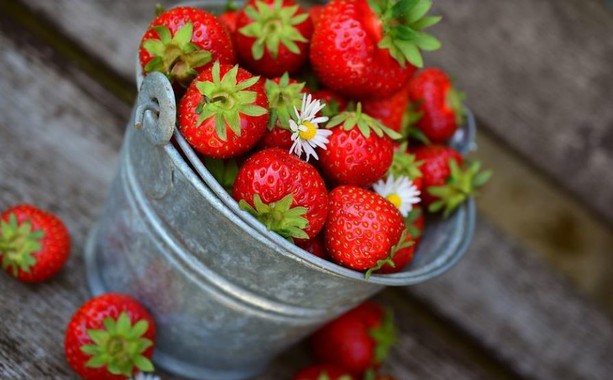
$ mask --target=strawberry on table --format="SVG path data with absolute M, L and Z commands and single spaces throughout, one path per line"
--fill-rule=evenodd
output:
M 319 79 L 325 86 L 350 98 L 363 99 L 385 97 L 390 96 L 400 90 L 407 82 L 413 73 L 416 66 L 423 66 L 420 50 L 437 50 L 441 43 L 435 38 L 425 33 L 424 29 L 439 22 L 440 17 L 426 16 L 432 4 L 431 0 L 333 0 L 323 8 L 319 15 L 316 28 L 311 41 L 310 62 Z
M 21 281 L 28 282 L 40 282 L 48 279 L 60 270 L 68 259 L 70 252 L 70 238 L 68 230 L 62 221 L 56 216 L 31 205 L 21 204 L 5 210 L 0 216 L 0 262 L 4 270 Z
M 141 41 L 139 51 L 139 57 L 144 73 L 156 71 L 161 72 L 167 76 L 171 83 L 187 87 L 191 81 L 195 77 L 213 62 L 218 61 L 225 64 L 236 64 L 236 58 L 230 35 L 219 20 L 212 14 L 194 7 L 177 7 L 162 13 L 150 24 Z
M 423 181 L 424 191 L 422 195 L 423 202 L 430 212 L 436 212 L 442 210 L 445 217 L 449 215 L 466 200 L 475 194 L 477 188 L 486 183 L 493 173 L 489 170 L 480 172 L 480 162 L 472 162 L 466 168 L 463 158 L 460 153 L 449 147 L 440 145 L 427 145 L 418 148 L 413 152 L 417 160 L 422 162 L 420 169 L 423 175 Z
M 392 138 L 401 137 L 398 133 L 386 127 L 376 120 L 362 112 L 360 102 L 356 111 L 345 111 L 332 118 L 326 126 L 332 132 L 325 150 L 320 151 L 320 164 L 325 177 L 335 184 L 340 184 L 360 186 L 367 186 L 383 177 L 392 163 L 393 155 L 393 147 Z
M 154 368 L 150 360 L 154 349 L 156 329 L 153 319 L 146 309 L 135 300 L 129 296 L 117 293 L 107 293 L 89 300 L 76 311 L 66 329 L 65 344 L 65 354 L 68 362 L 74 371 L 83 378 L 89 380 L 124 380 L 140 371 L 151 372 Z
M 208 157 L 221 158 L 227 158 L 234 157 L 246 152 L 254 146 L 266 132 L 269 119 L 268 112 L 268 101 L 266 97 L 263 81 L 237 66 L 226 65 L 216 62 L 212 67 L 202 72 L 192 83 L 188 88 L 179 105 L 179 128 L 186 139 L 197 151 Z
M 375 270 L 379 269 L 385 262 L 389 262 L 398 251 L 407 247 L 404 219 L 399 211 L 391 202 L 374 192 L 356 186 L 339 186 L 329 193 L 329 209 L 328 220 L 324 228 L 326 248 L 333 261 L 345 267 L 360 271 L 367 271 L 366 278 Z
M 297 373 L 292 377 L 292 380 L 355 380 L 355 377 L 351 373 L 344 369 L 336 365 L 330 364 L 316 364 L 308 367 L 304 368 Z
M 355 376 L 361 377 L 365 372 L 377 369 L 386 357 L 395 340 L 395 331 L 392 313 L 371 301 L 367 301 L 330 322 L 314 333 L 310 339 L 310 348 L 316 360 L 320 362 L 345 368 Z
M 449 140 L 458 128 L 463 124 L 465 113 L 463 102 L 464 95 L 453 87 L 451 80 L 442 70 L 435 68 L 428 68 L 419 71 L 409 82 L 409 91 L 410 99 L 420 117 L 413 126 L 421 131 L 430 142 L 437 144 L 442 144 Z
M 253 215 L 265 224 L 267 228 L 289 239 L 310 239 L 317 235 L 325 223 L 328 211 L 328 196 L 324 181 L 314 167 L 283 150 L 278 148 L 269 148 L 256 153 L 248 159 L 240 169 L 234 185 L 233 196 L 239 203 L 240 207 Z
M 237 31 L 236 38 L 239 56 L 244 65 L 254 72 L 271 78 L 279 76 L 285 72 L 293 73 L 301 69 L 308 58 L 309 41 L 313 32 L 313 26 L 308 14 L 292 0 L 249 0 L 237 17 Z

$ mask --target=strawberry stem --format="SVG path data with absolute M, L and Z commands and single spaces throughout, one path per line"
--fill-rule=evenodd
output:
M 253 199 L 253 206 L 243 199 L 239 201 L 239 207 L 253 215 L 269 229 L 292 241 L 293 238 L 308 239 L 309 237 L 303 230 L 308 227 L 308 221 L 304 216 L 308 210 L 304 207 L 291 207 L 293 200 L 293 195 L 289 194 L 277 201 L 266 204 L 261 200 L 260 196 L 256 194 Z

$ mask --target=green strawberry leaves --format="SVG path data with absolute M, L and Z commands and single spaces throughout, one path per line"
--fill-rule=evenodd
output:
M 394 344 L 396 340 L 396 332 L 393 320 L 393 315 L 390 310 L 386 310 L 380 325 L 370 330 L 369 335 L 375 340 L 376 344 L 373 361 L 376 364 L 382 363 L 387 356 L 391 348 Z
M 289 194 L 277 201 L 266 204 L 261 200 L 260 196 L 256 194 L 253 200 L 254 206 L 251 206 L 248 202 L 243 199 L 239 201 L 239 207 L 254 216 L 270 230 L 277 233 L 291 241 L 295 238 L 303 239 L 307 239 L 310 237 L 303 231 L 308 225 L 308 220 L 304 217 L 308 210 L 304 207 L 291 207 L 293 200 L 293 195 Z
M 261 1 L 255 1 L 255 7 L 250 5 L 245 8 L 245 12 L 253 22 L 239 29 L 239 33 L 256 39 L 252 46 L 252 54 L 255 60 L 259 60 L 263 57 L 265 49 L 269 52 L 273 59 L 277 59 L 280 45 L 284 46 L 291 52 L 295 54 L 300 54 L 300 49 L 295 42 L 309 42 L 299 31 L 295 26 L 304 22 L 309 17 L 308 13 L 296 14 L 299 10 L 299 5 L 289 6 L 283 6 L 283 0 L 274 0 L 273 4 L 269 5 Z
M 403 67 L 408 62 L 418 67 L 423 67 L 423 59 L 420 51 L 434 51 L 441 47 L 440 40 L 422 31 L 439 22 L 442 17 L 434 16 L 426 16 L 432 6 L 432 0 L 368 0 L 369 5 L 382 21 L 384 28 L 384 36 L 378 46 L 382 49 L 388 49 L 391 56 Z
M 447 93 L 446 99 L 446 103 L 453 109 L 455 117 L 456 125 L 459 126 L 463 125 L 466 114 L 466 110 L 464 106 L 464 101 L 466 97 L 464 93 L 454 88 L 456 87 L 451 87 Z
M 407 239 L 407 234 L 409 233 L 406 228 L 404 229 L 396 245 L 392 247 L 388 256 L 383 259 L 378 260 L 374 266 L 366 271 L 364 275 L 364 279 L 369 279 L 373 272 L 380 270 L 386 263 L 392 267 L 396 267 L 393 259 L 396 253 L 402 249 L 407 248 L 413 245 L 414 241 Z
M 432 186 L 427 189 L 428 193 L 438 198 L 438 200 L 430 204 L 428 210 L 431 212 L 437 212 L 443 210 L 443 217 L 446 218 L 471 196 L 475 194 L 477 188 L 483 186 L 491 177 L 493 173 L 491 170 L 481 171 L 481 164 L 475 161 L 469 164 L 466 169 L 460 168 L 455 160 L 451 159 L 449 161 L 450 175 L 445 185 L 439 186 Z
M 196 112 L 199 116 L 197 121 L 197 125 L 201 125 L 207 118 L 213 117 L 216 132 L 219 138 L 223 141 L 227 141 L 227 128 L 230 128 L 237 136 L 241 136 L 241 127 L 240 114 L 257 117 L 266 114 L 268 110 L 255 104 L 258 94 L 254 91 L 247 91 L 247 89 L 256 84 L 260 77 L 258 76 L 249 78 L 239 83 L 237 79 L 239 69 L 238 64 L 229 70 L 222 78 L 220 72 L 220 63 L 216 61 L 212 69 L 212 81 L 201 81 L 196 83 L 195 86 L 203 96 L 203 98 L 196 108 Z
M 149 323 L 145 320 L 141 320 L 132 325 L 130 318 L 126 312 L 122 312 L 116 320 L 108 316 L 103 322 L 103 328 L 86 330 L 88 335 L 93 342 L 80 347 L 81 352 L 91 356 L 85 367 L 100 368 L 105 366 L 110 373 L 116 375 L 131 376 L 135 367 L 144 372 L 150 372 L 154 370 L 153 363 L 142 354 L 154 344 L 151 340 L 143 337 L 149 328 Z
M 2 266 L 4 270 L 10 269 L 13 275 L 17 277 L 20 270 L 26 272 L 30 272 L 32 266 L 36 264 L 36 259 L 35 254 L 42 249 L 42 240 L 45 235 L 42 230 L 33 230 L 30 220 L 19 223 L 15 214 L 10 214 L 8 222 L 4 220 L 0 221 L 0 256 L 3 257 Z
M 142 43 L 143 48 L 153 57 L 143 69 L 147 73 L 157 71 L 166 75 L 171 82 L 178 82 L 182 87 L 187 87 L 192 79 L 196 77 L 198 73 L 196 69 L 205 65 L 211 61 L 212 57 L 210 52 L 202 49 L 191 42 L 193 31 L 193 26 L 191 22 L 185 24 L 172 36 L 171 31 L 165 26 L 156 26 L 152 28 L 157 32 L 159 39 L 154 38 L 147 40 Z
M 218 183 L 222 185 L 226 191 L 231 192 L 238 173 L 239 169 L 237 161 L 233 158 L 226 160 L 218 159 L 210 157 L 204 157 L 204 163 L 206 167 L 213 176 L 216 179 Z
M 329 129 L 342 124 L 342 128 L 347 131 L 352 129 L 357 126 L 359 130 L 366 138 L 370 138 L 371 131 L 375 133 L 377 136 L 382 137 L 385 135 L 394 140 L 402 138 L 402 136 L 397 132 L 387 127 L 374 118 L 362 112 L 362 107 L 361 103 L 358 103 L 355 111 L 345 111 L 338 114 L 331 119 L 325 127 Z
M 306 83 L 290 83 L 289 73 L 285 72 L 277 84 L 274 80 L 267 79 L 265 85 L 266 94 L 269 102 L 270 114 L 268 129 L 272 130 L 275 126 L 289 130 L 289 120 L 294 113 L 294 107 L 300 110 L 303 95 L 302 92 Z
M 396 179 L 403 176 L 412 180 L 419 177 L 423 177 L 420 168 L 424 161 L 415 161 L 415 155 L 408 153 L 407 150 L 408 143 L 404 141 L 394 152 L 393 159 L 387 174 L 393 174 Z

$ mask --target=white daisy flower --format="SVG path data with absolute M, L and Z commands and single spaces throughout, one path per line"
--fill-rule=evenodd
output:
M 373 190 L 380 195 L 388 200 L 398 208 L 403 217 L 407 217 L 409 213 L 412 209 L 414 204 L 418 204 L 420 201 L 420 192 L 410 179 L 408 177 L 402 176 L 395 180 L 393 174 L 390 174 L 384 182 L 384 180 L 380 180 L 373 185 Z
M 315 159 L 319 159 L 314 148 L 319 147 L 326 150 L 326 144 L 330 141 L 326 138 L 331 135 L 332 131 L 325 129 L 320 129 L 318 124 L 328 122 L 328 117 L 324 116 L 315 117 L 322 109 L 326 106 L 317 99 L 313 101 L 310 94 L 304 94 L 300 112 L 294 106 L 295 118 L 289 119 L 290 129 L 292 133 L 291 138 L 293 142 L 289 152 L 294 153 L 299 157 L 305 152 L 307 162 L 312 155 Z
M 160 377 L 156 376 L 152 374 L 142 373 L 143 372 L 139 372 L 130 380 L 160 380 Z

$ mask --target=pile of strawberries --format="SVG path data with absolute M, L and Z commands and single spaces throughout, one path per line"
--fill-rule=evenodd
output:
M 464 121 L 463 98 L 443 71 L 431 67 L 415 72 L 423 64 L 421 52 L 438 49 L 441 43 L 423 30 L 437 23 L 441 18 L 428 15 L 432 0 L 336 0 L 304 10 L 292 0 L 248 0 L 241 9 L 229 9 L 218 17 L 199 8 L 179 7 L 160 13 L 142 38 L 139 57 L 144 72 L 160 71 L 170 79 L 178 99 L 178 128 L 215 177 L 229 191 L 242 208 L 258 218 L 266 227 L 314 254 L 368 275 L 401 271 L 411 260 L 424 224 L 422 208 L 448 216 L 489 178 L 491 172 L 479 172 L 479 163 L 466 164 L 458 152 L 445 145 Z

